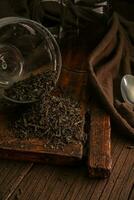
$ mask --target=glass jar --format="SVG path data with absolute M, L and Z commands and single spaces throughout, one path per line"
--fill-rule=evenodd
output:
M 37 22 L 28 19 L 17 17 L 7 17 L 9 18 L 4 18 L 0 20 L 0 85 L 1 97 L 12 102 L 18 103 L 27 103 L 34 100 L 32 95 L 30 94 L 28 98 L 23 98 L 24 96 L 26 97 L 26 93 L 34 91 L 38 96 L 39 85 L 35 83 L 28 81 L 27 85 L 25 88 L 28 91 L 22 91 L 19 85 L 18 93 L 22 93 L 21 98 L 15 98 L 19 96 L 10 94 L 12 89 L 16 83 L 19 84 L 25 80 L 29 79 L 32 76 L 43 73 L 44 78 L 46 76 L 48 81 L 53 74 L 53 86 L 48 88 L 51 90 L 57 82 L 60 74 L 61 68 L 61 56 L 60 52 L 59 47 L 54 37 L 49 30 Z M 22 90 L 24 90 L 23 86 Z

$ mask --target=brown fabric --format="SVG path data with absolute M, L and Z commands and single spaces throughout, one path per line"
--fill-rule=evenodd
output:
M 128 74 L 132 73 L 133 61 L 132 53 L 131 51 L 129 37 L 126 36 L 126 32 L 119 20 L 119 17 L 114 13 L 113 21 L 109 30 L 102 40 L 94 50 L 89 56 L 89 66 L 90 80 L 97 93 L 100 97 L 106 108 L 109 112 L 111 116 L 118 125 L 120 127 L 122 127 L 126 134 L 127 134 L 134 138 L 134 115 L 132 106 L 125 104 L 124 103 L 121 97 L 120 89 L 120 85 L 121 79 L 124 74 Z M 110 42 L 115 40 L 114 47 L 110 48 Z M 103 58 L 106 58 L 104 64 L 103 62 Z M 129 27 L 129 22 L 128 24 L 126 20 L 125 22 Z M 133 27 L 134 25 L 132 22 L 131 24 Z M 122 22 L 123 24 L 123 19 Z

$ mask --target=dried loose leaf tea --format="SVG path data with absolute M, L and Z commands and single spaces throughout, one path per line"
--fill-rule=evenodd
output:
M 19 81 L 15 83 L 9 88 L 5 90 L 5 95 L 8 97 L 12 98 L 13 100 L 22 101 L 31 101 L 37 99 L 45 92 L 45 93 L 51 90 L 54 86 L 54 72 L 47 72 L 40 74 L 36 75 L 32 75 L 29 77 L 23 80 Z
M 79 103 L 72 99 L 68 97 L 56 96 L 54 96 L 50 94 L 45 94 L 41 100 L 42 101 L 38 102 L 31 106 L 31 108 L 25 112 L 24 112 L 14 120 L 10 122 L 10 127 L 17 137 L 22 138 L 30 138 L 34 137 L 45 138 L 47 141 L 47 145 L 51 148 L 62 148 L 67 144 L 72 143 L 83 142 L 84 140 L 83 134 L 84 124 L 84 118 L 81 114 L 81 108 Z

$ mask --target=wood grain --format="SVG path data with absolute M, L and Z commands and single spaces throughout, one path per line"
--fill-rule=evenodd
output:
M 110 117 L 104 110 L 100 108 L 100 107 L 97 103 L 93 102 L 90 102 L 91 115 L 90 124 L 89 143 L 88 141 L 89 147 L 88 164 L 89 176 L 92 177 L 100 177 L 104 178 L 109 177 L 111 170 L 112 166 L 111 149 L 111 134 Z
M 16 188 L 13 184 L 16 184 L 16 180 L 20 180 L 21 176 L 28 167 L 29 163 L 19 162 L 0 160 L 0 193 L 3 198 L 2 200 L 6 199 L 3 197 L 10 197 L 5 200 L 13 200 L 17 199 L 22 200 L 30 200 L 28 199 L 37 200 L 43 200 L 41 199 L 50 200 L 104 200 L 102 199 L 108 200 L 114 196 L 114 200 L 133 200 L 134 194 L 134 189 L 133 185 L 134 181 L 134 164 L 133 149 L 126 148 L 128 145 L 132 145 L 132 142 L 127 140 L 126 138 L 120 138 L 117 136 L 117 132 L 114 133 L 116 134 L 112 133 L 112 151 L 113 165 L 111 175 L 108 179 L 92 179 L 88 177 L 88 172 L 84 162 L 83 164 L 84 166 L 75 167 L 55 166 L 50 166 L 43 164 L 34 164 L 30 170 L 23 177 L 20 182 L 19 181 Z M 9 189 L 11 186 L 11 184 L 13 189 L 11 195 Z M 116 191 L 119 189 L 119 192 Z
M 9 199 L 12 194 L 16 189 L 23 179 L 28 173 L 31 169 L 33 165 L 33 163 L 26 163 L 13 161 L 11 162 L 7 161 L 3 161 L 2 163 L 1 161 L 0 174 L 0 200 L 5 200 Z
M 25 139 L 17 138 L 14 133 L 9 132 L 8 128 L 6 116 L 2 115 L 0 117 L 0 158 L 9 159 L 21 160 L 25 160 L 44 163 L 64 165 L 64 164 L 68 165 L 77 164 L 77 162 L 81 162 L 81 161 L 83 154 L 83 146 L 81 142 L 77 142 L 73 144 L 69 144 L 65 145 L 62 149 L 53 149 L 47 146 L 47 140 L 44 139 L 34 138 Z

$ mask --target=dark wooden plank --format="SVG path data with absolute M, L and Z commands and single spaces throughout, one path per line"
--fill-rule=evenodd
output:
M 47 187 L 43 192 L 39 199 L 45 198 L 45 191 L 44 193 L 45 190 L 47 195 L 46 196 L 48 199 L 56 199 L 60 200 L 58 199 L 63 199 L 63 196 L 65 196 L 67 191 L 68 191 L 71 184 L 72 182 L 73 184 L 73 176 L 72 179 L 69 180 L 69 184 L 68 185 L 68 180 L 65 176 L 65 179 L 60 176 L 59 181 L 57 178 L 51 187 Z M 52 193 L 48 192 L 51 191 L 51 188 L 53 192 Z M 63 176 L 64 178 L 64 175 Z
M 93 102 L 90 102 L 90 111 L 91 115 L 90 124 L 89 143 L 88 141 L 89 147 L 89 153 L 88 162 L 89 176 L 92 177 L 96 177 L 105 178 L 110 176 L 112 166 L 111 149 L 111 133 L 110 116 L 102 109 L 100 107 L 97 103 Z
M 1 185 L 3 181 L 9 172 L 13 165 L 13 163 L 11 162 L 9 162 L 5 160 L 3 161 L 4 160 L 0 160 L 0 183 Z
M 101 198 L 101 200 L 105 200 L 109 199 L 111 193 L 113 189 L 113 188 L 117 186 L 116 184 L 122 169 L 123 169 L 123 167 L 128 156 L 129 152 L 129 150 L 125 148 L 122 149 L 124 150 L 122 150 L 116 163 L 109 180 L 107 183 L 100 196 Z
M 124 163 L 123 167 L 115 184 L 110 194 L 109 200 L 118 199 L 119 199 L 121 192 L 121 191 L 125 189 L 124 194 L 126 197 L 127 195 L 126 199 L 128 199 L 128 198 L 127 194 L 128 195 L 132 187 L 134 180 L 134 173 L 132 177 L 131 175 L 131 181 L 129 182 L 127 181 L 129 177 L 129 175 L 131 171 L 134 166 L 134 161 L 133 154 L 134 156 L 134 151 L 132 151 L 129 149 L 128 155 Z M 126 186 L 128 190 L 126 192 Z M 126 147 L 127 146 L 123 147 L 126 148 Z M 132 176 L 132 173 L 131 174 Z
M 122 189 L 119 195 L 119 200 L 124 200 L 129 199 L 130 196 L 132 197 L 131 193 L 133 192 L 134 194 L 134 165 L 133 165 L 128 177 L 127 176 L 126 184 L 125 181 L 122 187 Z M 130 198 L 131 199 L 133 200 L 134 199 L 134 195 L 133 193 L 133 198 Z
M 88 182 L 86 186 L 84 183 L 84 187 L 82 184 L 81 187 L 77 189 L 74 189 L 75 193 L 74 191 L 72 197 L 71 195 L 71 200 L 79 199 L 80 200 L 85 200 L 90 199 L 90 198 L 92 194 L 95 189 L 97 181 L 95 180 L 90 180 L 90 185 Z M 67 196 L 68 198 L 68 200 L 70 199 L 69 195 Z M 75 188 L 75 186 L 73 187 Z
M 99 199 L 104 190 L 106 190 L 108 194 L 105 200 L 109 199 L 110 192 L 113 190 L 107 190 L 114 185 L 113 181 L 115 176 L 115 181 L 118 177 L 120 172 L 120 167 L 125 170 L 126 162 L 122 163 L 123 157 L 127 159 L 127 150 L 130 150 L 126 148 L 125 141 L 121 140 L 118 138 L 114 138 L 113 143 L 113 168 L 112 173 L 110 179 L 100 180 L 89 179 L 88 174 L 86 169 L 82 167 L 77 168 L 73 167 L 70 168 L 66 167 L 51 167 L 43 165 L 35 165 L 33 169 L 23 180 L 18 186 L 16 190 L 10 199 L 14 199 L 18 195 L 20 199 L 24 199 L 26 200 L 32 198 L 32 200 L 36 200 L 36 199 L 40 200 L 44 199 L 55 200 L 77 200 L 75 199 L 82 200 L 86 200 L 90 199 L 95 200 Z M 20 189 L 22 191 L 21 196 L 19 193 Z M 103 187 L 100 186 L 103 185 Z
M 44 189 L 42 194 L 39 199 L 45 199 L 43 198 L 50 199 L 57 199 L 59 200 L 64 198 L 65 199 L 66 194 L 67 194 L 70 189 L 70 188 L 73 184 L 75 179 L 77 178 L 77 174 L 76 173 L 71 176 L 70 177 L 70 173 L 73 173 L 74 171 L 74 167 L 73 169 L 69 168 L 71 169 L 63 168 L 65 169 L 61 168 L 63 169 L 58 169 L 57 173 L 56 174 L 57 177 L 51 186 L 49 185 L 45 188 Z M 47 194 L 45 197 L 45 193 Z M 50 191 L 52 190 L 53 192 Z
M 10 142 L 10 145 L 0 145 L 0 157 L 5 159 L 24 160 L 32 161 L 37 162 L 47 163 L 51 164 L 64 165 L 69 165 L 76 164 L 80 162 L 81 162 L 82 154 L 82 145 L 80 144 L 72 145 L 68 145 L 68 146 L 64 148 L 64 151 L 60 150 L 59 151 L 55 151 L 52 149 L 44 148 L 46 141 L 40 140 L 36 139 L 38 140 L 30 140 L 29 142 L 24 140 L 10 141 L 11 140 L 7 141 Z M 26 149 L 25 150 L 22 148 L 20 147 L 24 147 Z M 38 152 L 37 153 L 36 148 L 38 148 Z M 17 148 L 15 148 L 16 146 L 17 143 Z
M 35 165 L 33 169 L 19 186 L 10 199 L 14 199 L 20 189 L 24 192 L 20 195 L 20 199 L 30 199 L 34 200 L 36 199 L 40 200 L 45 199 L 45 200 L 50 199 L 58 200 L 63 199 L 69 199 L 74 198 L 70 196 L 72 195 L 74 196 L 79 193 L 79 187 L 83 187 L 83 183 L 86 186 L 91 185 L 91 183 L 88 178 L 89 177 L 85 177 L 85 173 L 82 166 L 78 169 L 73 168 L 63 167 L 62 168 L 39 165 Z
M 80 172 L 80 169 L 83 170 L 81 167 L 78 171 L 77 169 L 77 177 L 75 173 L 75 177 L 73 177 L 73 181 L 68 188 L 68 192 L 67 189 L 65 194 L 64 192 L 60 198 L 61 199 L 65 199 L 69 200 L 80 199 L 81 197 L 84 198 L 84 194 L 85 196 L 86 192 L 89 192 L 94 185 L 95 187 L 95 181 L 93 180 L 90 181 L 88 178 L 87 176 L 86 178 L 84 171 Z M 50 199 L 53 200 L 54 198 L 53 194 L 52 196 L 51 194 Z M 79 177 L 78 175 L 79 173 Z M 56 199 L 58 200 L 58 198 Z M 56 194 L 56 191 L 55 192 Z
M 90 177 L 87 184 L 87 186 L 83 180 L 83 183 L 80 182 L 79 184 L 79 181 L 77 181 L 73 184 L 68 193 L 68 194 L 65 199 L 73 200 L 76 199 L 81 200 L 85 200 L 90 199 L 94 191 L 96 191 L 96 186 L 98 182 L 102 184 L 103 182 L 104 184 L 105 180 L 102 180 L 90 179 Z M 63 197 L 62 199 L 64 199 Z M 96 192 L 95 193 L 96 195 Z
M 51 185 L 52 180 L 53 182 L 54 173 L 55 175 L 54 167 L 47 166 L 43 165 L 36 165 L 32 168 L 34 169 L 26 176 L 24 180 L 18 187 L 15 191 L 11 198 L 9 198 L 13 200 L 17 198 L 20 199 L 30 199 L 35 200 L 33 199 L 38 199 L 41 194 L 42 193 L 44 188 L 45 188 L 48 183 L 49 186 L 49 184 Z M 20 193 L 19 191 L 21 191 L 21 195 Z
M 27 199 L 38 200 L 43 200 L 41 199 L 50 200 L 77 200 L 94 200 L 103 199 L 107 200 L 112 197 L 115 199 L 126 200 L 128 199 L 133 200 L 133 182 L 134 184 L 133 176 L 134 178 L 133 163 L 134 160 L 133 155 L 133 149 L 127 148 L 133 145 L 125 139 L 122 139 L 119 137 L 114 136 L 112 143 L 112 151 L 113 165 L 111 175 L 109 179 L 99 180 L 95 179 L 90 179 L 88 176 L 88 171 L 85 167 L 81 166 L 77 167 L 59 167 L 36 164 L 32 168 L 30 168 L 28 172 L 26 166 L 30 163 L 13 162 L 7 161 L 3 161 L 0 164 L 0 175 L 2 176 L 2 180 L 0 186 L 0 191 L 1 197 L 5 198 L 1 200 L 7 200 L 22 199 L 29 200 Z M 3 173 L 5 169 L 8 173 Z M 117 198 L 115 197 L 117 192 Z M 9 167 L 7 166 L 9 162 Z M 13 184 L 15 180 L 15 185 Z M 85 163 L 82 164 L 85 165 Z
M 112 166 L 112 170 L 111 172 L 112 174 L 115 167 L 115 165 L 121 153 L 124 146 L 124 143 L 120 141 L 120 139 L 116 137 L 115 137 L 113 138 L 112 139 L 112 159 L 113 161 Z M 110 179 L 105 179 L 107 180 L 103 180 L 97 181 L 97 183 L 95 189 L 92 194 L 91 197 L 92 200 L 99 200 L 100 196 L 101 196 L 102 192 L 106 186 L 109 180 Z
M 51 148 L 46 145 L 47 141 L 47 140 L 38 138 L 22 139 L 16 138 L 14 134 L 8 131 L 6 117 L 1 115 L 0 118 L 0 158 L 10 159 L 21 160 L 27 160 L 31 161 L 48 163 L 53 164 L 68 164 L 68 165 L 76 163 L 81 161 L 83 153 L 83 147 L 82 142 L 77 141 L 76 143 L 72 144 L 71 143 L 66 145 L 61 149 L 55 149 Z
M 32 163 L 15 162 L 11 161 L 13 162 L 8 161 L 0 160 L 0 193 L 0 198 L 1 200 L 5 200 L 9 199 L 9 198 L 17 187 L 21 182 L 23 179 L 31 169 L 33 165 Z
M 97 180 L 99 179 L 95 180 L 94 179 L 93 185 L 92 183 L 90 188 L 89 185 L 87 186 L 86 191 L 85 189 L 82 193 L 81 191 L 82 195 L 80 194 L 79 193 L 77 198 L 83 200 L 91 199 L 95 199 L 95 200 L 99 199 L 101 193 L 107 182 L 107 179 L 103 180 L 105 179 L 99 180 L 101 179 Z M 116 156 L 117 152 L 116 150 L 117 142 L 117 138 L 113 138 L 113 142 L 112 146 L 113 150 L 113 166 L 115 162 L 115 158 L 117 155 Z M 80 197 L 82 198 L 79 198 Z

